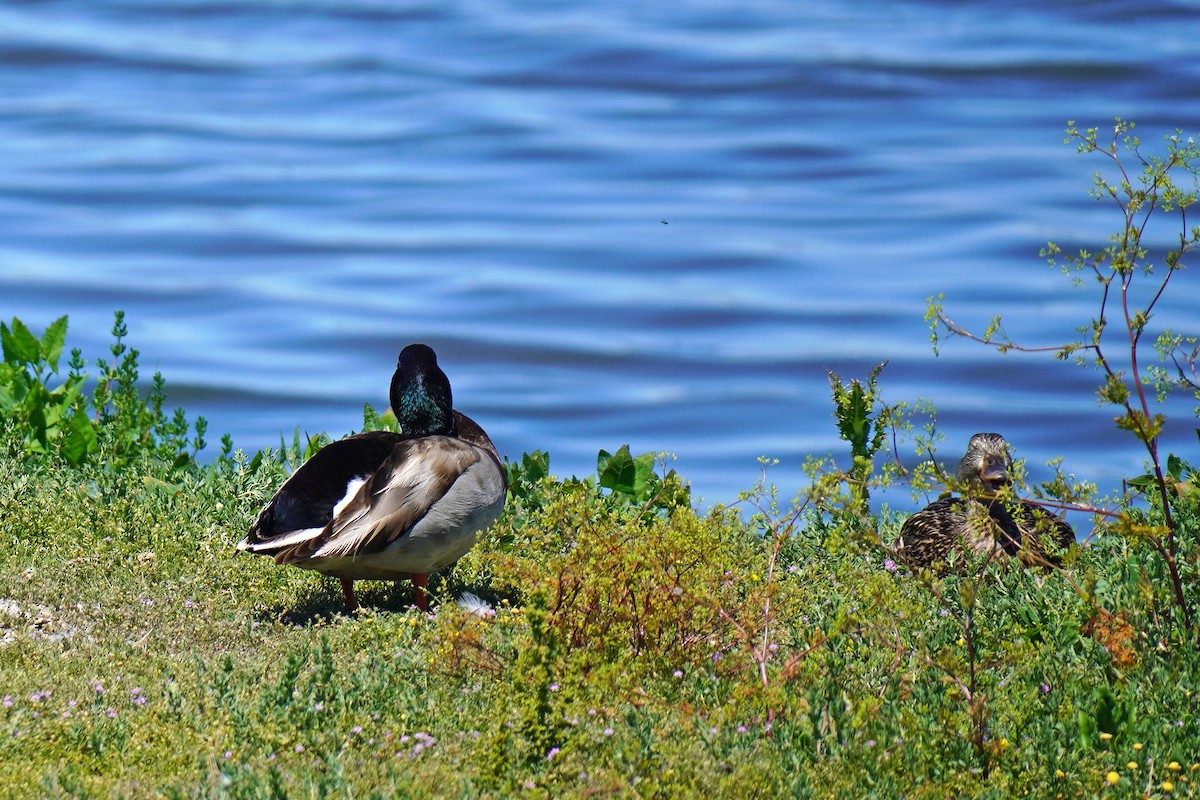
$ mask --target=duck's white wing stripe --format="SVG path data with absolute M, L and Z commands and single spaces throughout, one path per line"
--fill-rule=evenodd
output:
M 239 549 L 252 552 L 261 551 L 272 551 L 282 547 L 286 547 L 315 538 L 324 531 L 323 526 L 296 530 L 267 540 L 251 543 L 245 539 L 237 545 Z
M 348 482 L 346 491 L 342 498 L 334 507 L 332 511 L 332 518 L 337 518 L 355 498 L 361 488 L 367 481 L 366 477 L 352 479 Z

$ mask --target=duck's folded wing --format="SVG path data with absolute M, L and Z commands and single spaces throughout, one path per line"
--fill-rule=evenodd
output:
M 404 437 L 390 432 L 373 432 L 348 437 L 328 444 L 297 469 L 280 488 L 259 514 L 245 538 L 238 545 L 239 549 L 272 555 L 280 549 L 317 535 L 330 523 L 341 506 L 351 500 L 363 482 L 376 472 Z
M 904 561 L 919 566 L 926 566 L 945 558 L 962 536 L 967 525 L 967 510 L 970 502 L 962 498 L 942 498 L 931 503 L 924 509 L 913 514 L 906 519 L 901 528 L 899 550 Z
M 451 437 L 433 436 L 399 442 L 380 468 L 368 478 L 355 497 L 343 507 L 321 534 L 295 545 L 276 557 L 285 563 L 321 558 L 341 558 L 365 555 L 382 551 L 398 539 L 407 535 L 426 518 L 433 516 L 446 523 L 459 511 L 465 517 L 472 513 L 477 495 L 493 492 L 503 479 L 502 473 L 485 450 Z
M 1028 502 L 1021 503 L 1022 524 L 1037 532 L 1040 539 L 1052 543 L 1059 548 L 1064 550 L 1076 543 L 1074 528 L 1061 517 L 1049 510 Z

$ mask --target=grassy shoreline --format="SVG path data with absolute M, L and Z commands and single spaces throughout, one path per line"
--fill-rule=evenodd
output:
M 364 613 L 345 616 L 333 581 L 236 553 L 231 546 L 287 467 L 276 453 L 171 474 L 169 463 L 149 459 L 109 472 L 100 464 L 71 468 L 13 456 L 0 463 L 0 792 L 11 797 L 699 796 L 1070 797 L 1196 794 L 1200 660 L 1194 640 L 1170 625 L 1144 549 L 1113 536 L 1082 550 L 1067 572 L 1043 575 L 994 563 L 973 578 L 924 581 L 887 561 L 886 550 L 860 535 L 861 516 L 824 508 L 795 518 L 781 541 L 768 519 L 716 510 L 702 514 L 659 491 L 649 502 L 634 502 L 589 482 L 540 477 L 518 484 L 505 518 L 440 584 L 443 602 L 428 616 L 408 607 L 407 588 L 367 582 Z M 973 592 L 975 697 L 963 695 L 970 664 L 961 612 Z M 469 616 L 450 599 L 468 589 L 496 604 L 491 617 Z M 1080 586 L 1089 586 L 1111 617 L 1104 625 Z M 871 518 L 886 542 L 899 524 Z M 1194 504 L 1184 536 L 1196 538 Z

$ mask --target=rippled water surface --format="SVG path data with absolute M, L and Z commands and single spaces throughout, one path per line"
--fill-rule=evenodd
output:
M 103 355 L 114 309 L 124 309 L 145 369 L 164 372 L 170 397 L 248 451 L 273 444 L 296 428 L 340 434 L 360 426 L 363 401 L 382 406 L 397 350 L 412 340 L 434 345 L 455 387 L 456 405 L 482 422 L 506 455 L 544 448 L 557 474 L 592 472 L 598 448 L 671 451 L 704 501 L 729 501 L 759 477 L 759 455 L 781 459 L 769 475 L 787 492 L 800 485 L 803 456 L 838 450 L 825 370 L 860 377 L 881 360 L 886 400 L 932 400 L 952 459 L 978 429 L 1005 432 L 1039 479 L 1047 459 L 1062 455 L 1066 469 L 1109 489 L 1141 467 L 1141 455 L 1092 398 L 1096 375 L 1037 356 L 1003 355 L 957 340 L 934 357 L 923 318 L 925 298 L 940 292 L 955 319 L 978 328 L 1002 311 L 1010 335 L 1035 345 L 1065 341 L 1096 312 L 1094 286 L 1076 289 L 1037 255 L 1045 241 L 1097 247 L 1119 219 L 1087 196 L 1091 173 L 1102 166 L 1061 143 L 1066 120 L 1105 128 L 1116 115 L 1134 119 L 1152 150 L 1174 129 L 1200 133 L 1200 4 L 1193 2 L 743 2 L 601 3 L 486 0 L 273 2 L 128 0 L 124 2 L 28 2 L 0 5 L 0 314 L 40 327 L 65 312 L 72 318 L 69 343 Z M 1197 332 L 1200 277 L 1194 269 L 1178 275 L 1155 324 Z M 1199 462 L 1189 403 L 1178 403 L 1167 446 Z

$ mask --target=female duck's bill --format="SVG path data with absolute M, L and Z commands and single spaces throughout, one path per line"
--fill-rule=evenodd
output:
M 438 365 L 433 349 L 416 343 L 402 350 L 391 384 L 390 401 L 403 433 L 376 431 L 346 437 L 323 448 L 292 475 L 265 506 L 238 547 L 289 564 L 340 578 L 348 611 L 358 607 L 352 581 L 359 579 L 412 579 L 418 607 L 428 608 L 425 592 L 428 575 L 454 563 L 474 545 L 479 534 L 492 526 L 504 507 L 507 486 L 500 460 L 487 434 L 474 421 L 453 409 L 450 382 Z

